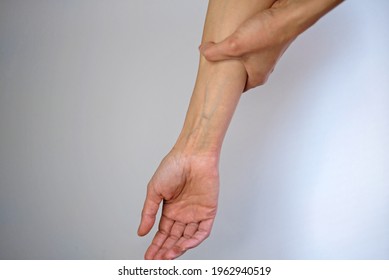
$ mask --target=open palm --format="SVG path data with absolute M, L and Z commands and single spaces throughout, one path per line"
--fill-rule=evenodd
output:
M 164 158 L 148 185 L 147 194 L 142 213 L 141 223 L 138 230 L 138 234 L 142 236 L 147 234 L 151 229 L 154 224 L 160 203 L 163 201 L 162 213 L 158 230 L 154 238 L 145 255 L 145 259 L 173 259 L 184 253 L 185 251 L 198 245 L 209 236 L 216 213 L 219 188 L 219 177 L 218 173 L 217 160 L 211 157 L 201 156 L 187 156 L 177 153 L 171 152 Z

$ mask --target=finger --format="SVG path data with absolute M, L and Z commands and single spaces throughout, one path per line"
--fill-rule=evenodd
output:
M 198 228 L 194 234 L 188 239 L 182 241 L 182 243 L 178 244 L 170 250 L 169 251 L 165 253 L 165 258 L 168 259 L 172 259 L 176 258 L 184 253 L 189 249 L 193 248 L 197 246 L 205 240 L 210 234 L 212 227 L 213 223 L 213 219 L 209 219 L 211 220 L 206 220 L 201 222 L 198 227 Z
M 184 239 L 190 239 L 194 234 L 197 230 L 199 226 L 199 224 L 197 223 L 190 223 L 190 225 L 189 223 L 185 229 L 183 236 Z
M 260 43 L 261 45 L 261 25 L 257 19 L 261 17 L 260 13 L 247 20 L 241 25 L 240 25 L 236 31 L 222 41 L 217 43 L 213 42 L 206 42 L 200 45 L 199 49 L 201 54 L 209 61 L 217 61 L 233 59 L 239 59 L 250 52 L 257 48 Z
M 194 235 L 198 228 L 198 223 L 191 223 L 186 226 L 186 227 L 182 237 L 180 238 L 172 248 L 165 253 L 164 258 L 165 259 L 174 259 L 180 256 L 186 252 L 188 248 L 182 245 Z
M 165 253 L 166 252 L 173 247 L 182 236 L 185 230 L 186 226 L 186 224 L 176 221 L 172 227 L 169 236 L 165 241 L 161 248 L 160 249 L 154 257 L 154 259 L 164 259 L 164 257 L 163 257 Z
M 147 193 L 142 212 L 141 217 L 141 221 L 138 230 L 138 234 L 139 236 L 143 236 L 149 233 L 155 222 L 157 212 L 158 212 L 159 205 L 162 201 L 162 197 L 155 192 L 149 185 Z
M 241 50 L 239 50 L 239 41 L 232 35 L 224 40 L 218 43 L 212 42 L 206 42 L 200 45 L 199 49 L 201 54 L 209 61 L 213 61 L 213 62 L 230 59 L 235 59 L 239 58 L 242 54 Z
M 208 238 L 211 232 L 214 219 L 210 219 L 200 222 L 200 223 L 197 230 L 190 239 L 187 240 L 180 245 L 187 250 L 196 247 L 206 239 Z
M 273 32 L 276 21 L 279 17 L 277 12 L 267 12 L 262 11 L 256 14 L 241 24 L 236 31 L 222 41 L 217 43 L 213 42 L 204 42 L 199 48 L 202 55 L 209 61 L 216 61 L 232 59 L 240 59 L 246 55 L 250 54 L 250 53 L 273 45 L 274 36 Z
M 244 91 L 247 91 L 252 88 L 265 84 L 270 75 L 272 71 L 272 68 L 268 68 L 260 67 L 255 68 L 252 64 L 248 63 L 245 65 L 248 75 Z M 269 66 L 267 65 L 271 65 L 274 67 L 275 62 L 273 63 L 269 61 L 264 61 L 264 65 Z
M 169 237 L 171 229 L 174 223 L 175 222 L 171 219 L 167 218 L 166 216 L 162 216 L 160 221 L 159 228 L 153 239 L 151 244 L 148 248 L 145 254 L 145 259 L 153 259 L 154 257 L 160 249 L 165 242 L 168 237 Z
M 279 59 L 285 50 L 289 45 L 284 46 L 275 47 L 270 51 L 266 51 L 266 56 L 259 55 L 259 56 L 255 55 L 251 56 L 252 61 L 248 61 L 244 61 L 245 68 L 248 75 L 244 91 L 248 90 L 255 87 L 260 86 L 266 83 L 269 77 L 274 70 L 276 64 Z M 261 61 L 263 62 L 259 65 L 251 62 L 254 61 Z

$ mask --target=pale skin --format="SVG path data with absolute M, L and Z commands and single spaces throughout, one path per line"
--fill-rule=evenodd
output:
M 272 72 L 279 59 L 291 43 L 303 32 L 310 27 L 324 15 L 342 2 L 342 0 L 278 0 L 273 2 L 268 9 L 258 11 L 252 16 L 248 18 L 229 36 L 222 41 L 211 40 L 203 42 L 200 47 L 201 54 L 209 61 L 213 62 L 232 59 L 240 61 L 245 67 L 248 77 L 245 91 L 261 85 L 265 83 Z
M 195 86 L 182 130 L 173 148 L 163 160 L 152 177 L 147 187 L 147 194 L 142 212 L 138 235 L 143 236 L 149 233 L 155 222 L 158 209 L 162 202 L 163 206 L 157 233 L 145 254 L 145 259 L 175 259 L 190 249 L 197 246 L 210 235 L 217 210 L 219 189 L 219 161 L 222 143 L 229 124 L 242 93 L 256 84 L 270 73 L 279 57 L 293 39 L 290 35 L 281 36 L 281 31 L 273 33 L 286 39 L 267 39 L 267 47 L 263 49 L 255 47 L 245 48 L 241 47 L 244 41 L 253 44 L 246 35 L 256 29 L 254 25 L 262 25 L 255 18 L 278 5 L 280 9 L 295 2 L 304 3 L 311 8 L 311 14 L 306 15 L 300 12 L 295 14 L 311 19 L 306 20 L 306 25 L 300 25 L 304 20 L 291 16 L 298 27 L 303 31 L 316 21 L 312 15 L 320 17 L 334 7 L 333 0 L 310 0 L 312 2 L 327 2 L 327 6 L 318 3 L 323 12 L 317 12 L 318 6 L 305 3 L 309 0 L 295 1 L 253 0 L 210 0 L 200 50 L 202 54 Z M 296 37 L 299 33 L 290 31 L 293 27 L 287 26 L 286 34 L 292 34 Z M 238 37 L 233 37 L 232 45 L 228 38 L 243 29 Z M 278 24 L 272 28 L 285 28 L 286 25 Z M 256 68 L 261 70 L 250 70 Z

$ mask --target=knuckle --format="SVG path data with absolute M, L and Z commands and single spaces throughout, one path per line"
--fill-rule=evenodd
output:
M 240 40 L 235 36 L 233 36 L 229 38 L 227 42 L 228 50 L 230 55 L 240 55 L 241 53 L 241 47 Z

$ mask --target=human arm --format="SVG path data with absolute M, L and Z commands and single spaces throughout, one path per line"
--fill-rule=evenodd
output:
M 210 62 L 201 57 L 195 86 L 189 106 L 184 125 L 176 143 L 170 152 L 163 160 L 148 184 L 146 198 L 143 209 L 138 234 L 142 236 L 147 234 L 154 224 L 160 203 L 163 202 L 162 214 L 157 232 L 145 255 L 145 259 L 172 259 L 179 256 L 189 249 L 198 245 L 209 236 L 216 215 L 219 189 L 219 175 L 218 166 L 222 143 L 229 124 L 245 86 L 247 74 L 242 62 L 234 61 Z M 202 41 L 222 40 L 230 34 L 245 20 L 250 17 L 256 12 L 270 7 L 272 0 L 257 1 L 253 0 L 237 0 L 223 1 L 211 0 L 209 4 Z
M 245 67 L 248 77 L 245 91 L 265 83 L 272 72 L 279 59 L 291 43 L 302 33 L 310 27 L 323 16 L 343 1 L 341 0 L 278 0 L 273 2 L 269 9 L 261 10 L 245 21 L 229 36 L 223 40 L 217 41 L 205 41 L 200 47 L 200 51 L 206 59 L 213 62 L 231 59 L 241 61 Z

